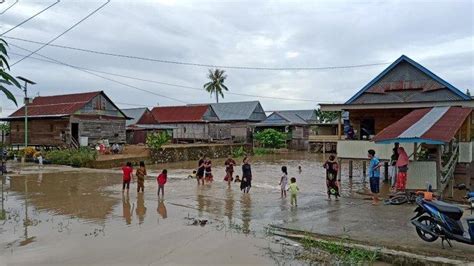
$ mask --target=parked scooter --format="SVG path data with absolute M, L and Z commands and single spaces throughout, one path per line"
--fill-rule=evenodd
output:
M 463 210 L 456 206 L 439 200 L 429 201 L 423 199 L 423 197 L 419 197 L 415 200 L 418 206 L 415 210 L 418 214 L 411 219 L 411 223 L 416 227 L 416 231 L 419 237 L 426 242 L 433 242 L 440 238 L 442 239 L 442 245 L 443 249 L 445 240 L 452 248 L 451 240 L 471 245 L 474 245 L 474 218 L 467 218 L 468 232 L 465 232 L 462 223 L 461 218 L 463 215 Z
M 463 184 L 461 184 L 454 187 L 460 190 L 466 190 L 467 192 L 464 198 L 466 199 L 469 205 L 469 209 L 470 209 L 472 215 L 474 208 L 474 191 L 470 191 L 470 189 L 465 186 L 467 185 Z

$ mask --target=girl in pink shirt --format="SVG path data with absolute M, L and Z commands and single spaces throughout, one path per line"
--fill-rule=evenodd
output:
M 164 169 L 161 174 L 159 174 L 157 178 L 158 186 L 158 190 L 157 194 L 159 198 L 160 189 L 162 194 L 162 199 L 164 196 L 164 185 L 166 184 L 167 180 L 167 171 L 168 170 Z

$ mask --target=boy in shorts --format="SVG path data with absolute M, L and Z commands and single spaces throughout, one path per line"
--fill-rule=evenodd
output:
M 369 167 L 368 171 L 370 179 L 370 188 L 372 195 L 373 202 L 372 205 L 376 205 L 379 203 L 378 192 L 379 194 L 380 174 L 380 169 L 381 165 L 382 165 L 380 161 L 375 155 L 375 151 L 373 149 L 369 149 L 371 150 L 368 150 L 368 157 L 370 160 Z

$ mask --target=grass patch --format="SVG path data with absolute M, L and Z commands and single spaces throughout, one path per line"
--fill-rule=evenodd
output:
M 69 165 L 75 167 L 84 167 L 89 166 L 91 162 L 95 161 L 97 157 L 97 151 L 87 148 L 81 148 L 79 149 L 74 149 L 54 150 L 47 152 L 45 158 L 50 161 L 54 164 L 65 165 Z
M 7 212 L 4 210 L 0 210 L 0 220 L 6 220 L 7 218 Z
M 377 251 L 373 252 L 358 248 L 346 246 L 344 240 L 337 241 L 325 241 L 317 240 L 306 235 L 301 241 L 301 243 L 306 250 L 317 249 L 325 251 L 336 257 L 340 261 L 343 263 L 354 264 L 372 264 L 378 259 L 379 255 Z

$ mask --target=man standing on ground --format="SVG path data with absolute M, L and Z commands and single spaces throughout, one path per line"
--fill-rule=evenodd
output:
M 371 150 L 368 150 L 368 158 L 370 159 L 369 170 L 369 175 L 370 187 L 372 195 L 373 202 L 372 205 L 376 205 L 379 203 L 378 192 L 379 194 L 380 178 L 380 168 L 381 164 L 379 159 L 375 156 L 375 152 L 373 149 L 369 149 Z

